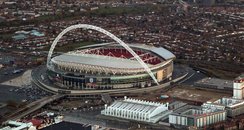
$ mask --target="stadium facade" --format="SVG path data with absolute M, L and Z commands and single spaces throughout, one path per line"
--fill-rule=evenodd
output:
M 47 73 L 48 77 L 53 83 L 57 88 L 67 90 L 108 90 L 117 89 L 140 88 L 150 87 L 157 84 L 138 61 L 137 61 L 135 57 L 124 48 L 118 44 L 112 43 L 105 43 L 101 44 L 98 44 L 82 47 L 70 52 L 62 54 L 61 55 L 52 57 L 48 66 Z M 156 47 L 147 45 L 137 44 L 131 44 L 127 46 L 129 46 L 143 61 L 150 69 L 153 74 L 156 78 L 159 83 L 167 80 L 171 80 L 173 69 L 173 61 L 176 56 L 169 51 L 161 47 Z

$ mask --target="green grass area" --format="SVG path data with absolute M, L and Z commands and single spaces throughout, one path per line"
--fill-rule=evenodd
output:
M 60 46 L 56 46 L 55 50 L 53 51 L 60 52 L 66 52 L 74 50 L 77 48 L 84 46 L 96 44 L 100 43 L 99 42 L 93 41 L 85 41 L 81 42 L 71 43 L 64 45 Z M 44 48 L 43 51 L 49 51 L 50 47 L 51 46 L 48 46 Z

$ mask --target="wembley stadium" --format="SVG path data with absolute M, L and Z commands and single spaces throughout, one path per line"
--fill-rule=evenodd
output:
M 144 69 L 140 63 L 125 49 L 119 45 L 109 43 L 111 44 L 101 44 L 82 47 L 77 50 L 66 53 L 52 58 L 51 60 L 51 64 L 47 71 L 49 79 L 53 81 L 55 85 L 59 87 L 64 89 L 79 90 L 95 90 L 120 89 L 137 87 L 148 87 L 152 86 L 156 84 L 150 76 Z M 137 44 L 132 44 L 128 46 L 130 46 L 133 50 L 147 65 L 149 67 L 159 83 L 167 79 L 171 78 L 173 70 L 173 59 L 176 57 L 171 52 L 161 47 L 157 48 L 157 47 L 150 46 Z
M 163 47 L 157 47 L 149 45 L 139 44 L 127 44 L 109 32 L 99 27 L 85 24 L 77 24 L 69 27 L 62 31 L 55 39 L 49 51 L 47 59 L 47 65 L 37 68 L 32 71 L 32 80 L 34 84 L 47 91 L 54 93 L 62 93 L 74 95 L 110 93 L 136 93 L 157 90 L 169 85 L 172 82 L 176 82 L 183 78 L 187 75 L 172 78 L 174 66 L 173 62 L 176 56 Z M 84 46 L 68 52 L 57 55 L 53 55 L 53 52 L 58 42 L 62 37 L 67 32 L 77 28 L 90 29 L 100 32 L 108 36 L 116 42 L 110 43 L 106 43 Z

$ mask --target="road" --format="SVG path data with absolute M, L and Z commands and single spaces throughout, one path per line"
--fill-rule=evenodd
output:
M 60 95 L 59 94 L 55 95 L 46 97 L 43 98 L 38 100 L 26 105 L 26 106 L 19 109 L 12 113 L 7 118 L 7 120 L 16 120 L 21 118 L 41 108 L 47 104 L 51 102 L 60 98 L 64 97 L 66 95 Z
M 194 85 L 195 82 L 202 79 L 207 77 L 205 74 L 200 71 L 192 69 L 189 69 L 188 71 L 188 75 L 185 77 L 188 77 L 183 80 L 179 82 L 179 84 L 188 85 Z

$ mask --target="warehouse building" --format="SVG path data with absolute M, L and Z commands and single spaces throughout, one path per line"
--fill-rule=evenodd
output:
M 227 91 L 233 91 L 233 81 L 229 80 L 227 80 L 216 78 L 212 78 L 209 77 L 202 79 L 194 83 L 194 86 L 202 88 L 213 89 L 217 89 Z
M 187 109 L 183 112 L 181 113 L 174 112 L 169 115 L 169 122 L 171 125 L 190 126 L 198 127 L 199 128 L 209 125 L 226 120 L 226 111 L 224 106 L 219 105 L 207 102 L 208 103 L 204 103 L 201 107 L 197 108 Z
M 168 110 L 168 103 L 164 104 L 154 102 L 146 101 L 136 99 L 126 98 L 126 96 L 124 100 L 118 100 L 114 102 L 109 106 L 105 105 L 105 110 L 103 110 L 102 109 L 101 114 L 108 116 L 111 116 L 121 118 L 132 120 L 155 123 L 159 121 L 162 118 L 167 116 L 172 112 Z

